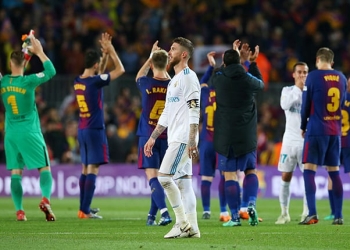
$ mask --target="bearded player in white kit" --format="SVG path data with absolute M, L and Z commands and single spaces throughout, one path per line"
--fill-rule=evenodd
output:
M 174 39 L 169 52 L 169 64 L 174 68 L 175 74 L 168 86 L 165 104 L 165 107 L 160 117 L 157 125 L 144 147 L 144 152 L 147 157 L 152 156 L 152 149 L 158 136 L 167 128 L 168 140 L 168 149 L 167 149 L 159 170 L 158 179 L 165 191 L 176 217 L 176 222 L 172 229 L 163 237 L 167 239 L 174 238 L 186 238 L 184 237 L 200 238 L 200 233 L 197 222 L 196 199 L 192 184 L 192 158 L 198 157 L 198 129 L 200 109 L 200 85 L 197 75 L 188 66 L 188 61 L 192 55 L 194 50 L 192 42 L 182 36 Z
M 278 167 L 278 171 L 282 172 L 281 188 L 280 186 L 279 200 L 281 208 L 281 214 L 278 218 L 275 224 L 284 224 L 290 222 L 289 207 L 291 194 L 290 193 L 290 183 L 295 169 L 297 165 L 303 172 L 302 156 L 304 139 L 301 135 L 300 127 L 301 119 L 300 111 L 301 113 L 302 93 L 303 89 L 309 69 L 306 63 L 302 62 L 297 62 L 293 67 L 293 76 L 295 84 L 292 86 L 283 87 L 281 95 L 280 104 L 285 113 L 286 119 L 285 130 L 283 138 L 282 145 Z M 304 191 L 303 200 L 303 211 L 301 217 L 302 222 L 308 214 L 308 210 L 305 193 Z

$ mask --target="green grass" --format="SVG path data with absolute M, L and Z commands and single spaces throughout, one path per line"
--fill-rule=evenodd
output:
M 350 218 L 350 200 L 344 200 L 344 212 L 345 224 L 341 226 L 332 226 L 331 222 L 322 220 L 329 212 L 328 200 L 317 201 L 318 212 L 321 219 L 318 224 L 307 226 L 297 225 L 302 208 L 302 200 L 292 200 L 290 212 L 292 222 L 285 225 L 275 225 L 274 223 L 280 212 L 278 199 L 258 199 L 258 209 L 259 215 L 264 221 L 255 227 L 249 226 L 247 221 L 243 221 L 242 227 L 226 228 L 222 227 L 222 223 L 218 221 L 219 214 L 218 200 L 212 200 L 212 218 L 208 220 L 201 220 L 201 204 L 199 199 L 197 208 L 201 233 L 201 239 L 178 239 L 166 240 L 162 238 L 170 229 L 172 224 L 165 227 L 156 226 L 148 228 L 145 224 L 149 204 L 149 200 L 144 198 L 134 198 L 130 199 L 118 198 L 94 198 L 93 206 L 101 207 L 100 214 L 105 218 L 101 220 L 77 220 L 77 209 L 78 199 L 66 199 L 62 200 L 52 199 L 52 206 L 57 218 L 57 222 L 46 222 L 42 213 L 37 207 L 39 202 L 39 198 L 24 198 L 24 205 L 28 221 L 24 222 L 17 222 L 11 198 L 0 198 L 1 209 L 0 218 L 0 249 L 58 249 L 62 250 L 71 249 L 92 249 L 96 250 L 103 249 L 187 249 L 247 249 L 251 250 L 260 249 L 318 249 L 350 249 L 350 224 L 347 219 Z

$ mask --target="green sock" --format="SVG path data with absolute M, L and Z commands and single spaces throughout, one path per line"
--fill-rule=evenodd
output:
M 42 194 L 42 196 L 50 200 L 52 188 L 52 176 L 51 171 L 47 170 L 45 170 L 40 172 L 40 186 Z
M 20 175 L 14 174 L 12 175 L 11 176 L 11 194 L 15 207 L 16 211 L 20 210 L 24 210 L 23 207 L 22 198 L 23 200 L 23 190 L 21 182 L 22 180 L 22 176 Z

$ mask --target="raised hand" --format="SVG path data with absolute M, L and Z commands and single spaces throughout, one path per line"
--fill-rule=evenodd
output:
M 212 52 L 207 53 L 207 56 L 209 64 L 213 67 L 215 67 L 216 63 L 215 59 L 214 58 L 214 57 L 216 53 L 215 51 L 210 51 Z
M 254 53 L 251 51 L 250 50 L 249 57 L 249 61 L 252 62 L 256 62 L 256 60 L 259 54 L 259 46 L 257 46 L 259 45 L 255 46 L 255 50 Z
M 153 44 L 151 52 L 152 53 L 157 50 L 160 50 L 162 48 L 158 47 L 158 40 Z
M 30 52 L 34 54 L 38 55 L 38 54 L 43 52 L 43 48 L 40 41 L 34 37 L 30 37 L 30 39 L 31 45 L 27 47 Z
M 239 48 L 241 44 L 241 41 L 238 39 L 236 39 L 233 43 L 233 50 L 237 50 L 235 51 L 239 52 Z
M 248 61 L 250 53 L 250 48 L 248 43 L 244 43 L 241 48 L 240 51 L 240 55 L 241 63 L 245 63 L 243 62 Z
M 114 48 L 111 41 L 112 41 L 112 37 L 109 33 L 105 32 L 106 33 L 102 33 L 101 38 L 99 41 L 101 45 L 101 49 L 102 53 L 106 53 L 108 54 L 112 48 L 113 50 Z

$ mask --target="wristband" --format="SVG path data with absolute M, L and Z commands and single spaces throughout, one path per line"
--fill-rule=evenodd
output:
M 244 63 L 244 67 L 245 65 L 248 69 L 250 65 L 250 63 L 247 59 Z

